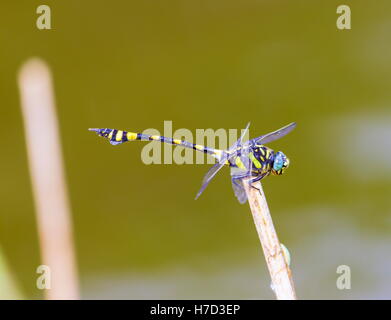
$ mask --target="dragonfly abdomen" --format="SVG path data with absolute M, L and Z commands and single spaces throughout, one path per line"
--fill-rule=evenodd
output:
M 114 129 L 102 128 L 104 129 L 88 129 L 95 132 L 99 135 L 103 137 L 108 139 L 112 145 L 116 145 L 124 143 L 124 142 L 140 140 L 143 141 L 159 141 L 161 142 L 193 149 L 197 151 L 203 152 L 212 155 L 216 158 L 219 159 L 223 151 L 216 149 L 207 147 L 202 145 L 196 144 L 191 143 L 187 141 L 179 139 L 174 139 L 158 135 L 150 135 L 141 133 L 137 133 Z

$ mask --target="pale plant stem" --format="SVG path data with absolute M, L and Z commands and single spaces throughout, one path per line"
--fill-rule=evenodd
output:
M 52 80 L 49 68 L 42 60 L 33 59 L 26 62 L 20 70 L 18 81 L 21 99 L 22 112 L 24 123 L 27 152 L 35 206 L 41 253 L 42 263 L 49 267 L 50 272 L 41 276 L 46 276 L 44 286 L 44 294 L 47 299 L 79 299 L 78 283 L 74 250 L 72 238 L 72 231 L 71 214 L 66 187 L 58 125 L 55 107 Z M 41 275 L 37 274 L 37 279 Z
M 244 181 L 243 182 L 247 195 L 253 218 L 259 238 L 261 243 L 268 268 L 272 282 L 271 286 L 278 300 L 295 300 L 297 299 L 294 287 L 291 271 L 287 262 L 276 232 L 273 223 L 265 196 L 260 181 L 256 182 L 250 185 Z

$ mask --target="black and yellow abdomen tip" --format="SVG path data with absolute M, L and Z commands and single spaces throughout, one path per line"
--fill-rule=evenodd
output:
M 103 128 L 90 128 L 89 131 L 93 131 L 97 133 L 98 135 L 108 139 L 112 145 L 116 145 L 129 141 L 137 140 L 141 140 L 142 135 L 137 133 L 124 131 L 122 130 Z
M 114 129 L 102 128 L 101 129 L 95 128 L 90 128 L 89 131 L 93 131 L 97 133 L 99 135 L 103 137 L 108 139 L 112 145 L 115 145 L 120 144 L 124 142 L 123 139 L 123 131 L 118 130 Z
M 93 131 L 97 133 L 99 135 L 103 137 L 108 137 L 108 136 L 113 130 L 114 129 L 100 128 L 89 128 L 89 131 Z

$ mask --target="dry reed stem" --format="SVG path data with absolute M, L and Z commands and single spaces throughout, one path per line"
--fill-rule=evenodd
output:
M 42 263 L 50 268 L 50 289 L 45 291 L 45 298 L 50 299 L 79 299 L 79 292 L 72 236 L 71 215 L 66 188 L 58 126 L 55 107 L 51 75 L 48 66 L 42 61 L 38 59 L 31 59 L 22 66 L 19 74 L 18 81 L 21 99 L 21 104 L 25 130 L 25 135 L 30 173 L 35 204 Z
M 276 233 L 261 183 L 259 181 L 252 184 L 252 187 L 244 181 L 243 185 L 244 185 L 253 217 L 256 228 L 263 250 L 271 278 L 272 282 L 272 288 L 278 300 L 295 300 L 297 299 L 294 287 L 291 271 L 287 263 L 282 249 Z

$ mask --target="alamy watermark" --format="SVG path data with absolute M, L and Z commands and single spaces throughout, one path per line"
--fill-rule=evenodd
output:
M 36 10 L 36 13 L 39 15 L 36 21 L 36 25 L 38 29 L 43 30 L 51 30 L 51 8 L 47 5 L 39 5 Z M 337 19 L 336 24 L 337 28 L 341 30 L 351 30 L 351 10 L 349 6 L 343 4 L 338 6 L 336 12 L 341 15 Z
M 339 290 L 347 290 L 351 289 L 351 270 L 349 266 L 345 265 L 339 265 L 336 270 L 337 274 L 341 274 L 337 277 L 336 285 Z
M 51 271 L 49 266 L 45 265 L 39 265 L 36 270 L 36 274 L 37 273 L 41 275 L 37 278 L 36 283 L 37 288 L 41 290 L 47 289 L 51 289 Z
M 347 5 L 340 5 L 339 7 L 338 5 L 336 12 L 341 15 L 339 16 L 338 17 L 336 23 L 337 28 L 340 30 L 350 30 L 351 28 L 351 10 L 349 6 Z
M 51 10 L 49 6 L 47 5 L 41 5 L 37 7 L 36 12 L 39 15 L 36 21 L 36 25 L 39 30 L 51 29 Z
M 172 121 L 164 121 L 164 129 L 162 133 L 155 129 L 150 128 L 141 133 L 156 136 L 162 136 L 177 140 L 186 141 L 192 144 L 200 145 L 219 150 L 224 150 L 236 142 L 244 130 L 230 129 L 226 130 L 221 128 L 216 130 L 210 129 L 195 129 L 195 138 L 191 130 L 185 128 L 181 128 L 173 131 Z M 163 143 L 159 141 L 143 142 L 139 143 L 146 143 L 141 152 L 141 159 L 144 164 L 204 164 L 214 164 L 217 160 L 212 156 L 206 155 L 204 152 L 167 143 Z M 244 142 L 249 139 L 248 130 L 243 139 Z

